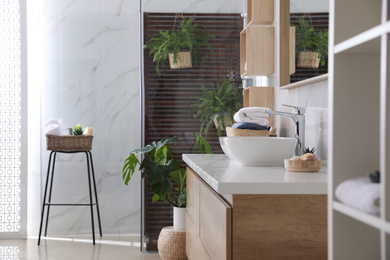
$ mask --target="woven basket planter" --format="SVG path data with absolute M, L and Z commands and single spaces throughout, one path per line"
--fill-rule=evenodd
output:
M 177 63 L 174 63 L 173 53 L 169 53 L 169 60 L 170 68 L 173 69 L 179 69 L 192 68 L 192 62 L 191 53 L 189 52 L 179 52 L 177 60 Z
M 302 68 L 318 68 L 320 63 L 320 58 L 318 58 L 318 52 L 304 52 L 300 51 L 298 56 L 297 67 Z
M 232 125 L 232 123 L 231 123 L 226 115 L 223 116 L 223 121 L 226 129 L 226 127 L 231 127 Z M 219 125 L 219 121 L 218 123 L 217 118 L 219 118 L 219 115 L 216 115 L 213 120 L 215 126 L 218 130 Z
M 173 227 L 164 227 L 161 231 L 158 238 L 158 249 L 159 255 L 162 260 L 187 260 L 186 251 L 186 230 L 174 230 Z
M 56 151 L 88 151 L 92 149 L 92 144 L 93 136 L 81 135 L 58 136 L 53 135 L 46 135 L 47 146 L 47 150 Z

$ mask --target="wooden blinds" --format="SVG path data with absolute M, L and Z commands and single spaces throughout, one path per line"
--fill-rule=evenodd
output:
M 183 140 L 175 148 L 175 156 L 180 160 L 183 153 L 191 153 L 195 140 L 194 133 L 200 132 L 200 124 L 199 119 L 194 119 L 193 115 L 189 113 L 191 107 L 190 103 L 197 96 L 202 95 L 201 86 L 210 87 L 212 83 L 221 83 L 228 75 L 236 85 L 240 85 L 239 64 L 240 43 L 239 36 L 242 29 L 242 20 L 239 14 L 183 14 L 177 15 L 173 13 L 144 13 L 144 42 L 147 42 L 150 37 L 159 36 L 159 31 L 172 30 L 176 18 L 179 20 L 194 17 L 194 23 L 204 24 L 204 30 L 215 37 L 210 40 L 212 50 L 211 54 L 207 49 L 202 50 L 205 62 L 190 69 L 174 70 L 169 69 L 168 63 L 161 70 L 161 76 L 156 73 L 154 64 L 148 50 L 144 50 L 144 80 L 145 128 L 145 144 L 175 135 Z M 151 200 L 152 194 L 146 185 L 145 187 L 144 222 L 144 235 L 147 251 L 157 251 L 156 243 L 161 227 L 172 226 L 172 207 L 160 201 L 152 205 Z M 215 129 L 212 129 L 207 136 L 207 140 L 210 144 L 214 153 L 222 153 Z

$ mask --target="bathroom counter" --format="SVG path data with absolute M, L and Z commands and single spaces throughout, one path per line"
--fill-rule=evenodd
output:
M 287 172 L 283 165 L 272 167 L 264 167 L 242 166 L 231 160 L 224 154 L 183 154 L 183 161 L 194 171 L 213 189 L 220 194 L 305 194 L 327 194 L 327 168 L 323 166 L 321 170 L 315 173 L 295 172 Z

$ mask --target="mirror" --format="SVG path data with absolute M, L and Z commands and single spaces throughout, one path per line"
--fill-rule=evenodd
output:
M 290 0 L 290 26 L 295 26 L 295 62 L 290 69 L 290 73 L 294 70 L 294 73 L 290 74 L 290 83 L 295 83 L 310 78 L 319 76 L 328 73 L 328 67 L 327 60 L 328 40 L 327 33 L 328 29 L 329 7 L 329 0 L 318 0 L 314 1 L 310 0 Z M 311 38 L 305 37 L 307 32 L 311 32 Z

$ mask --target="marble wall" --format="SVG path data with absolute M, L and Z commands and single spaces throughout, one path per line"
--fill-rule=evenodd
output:
M 29 49 L 42 54 L 34 58 L 39 67 L 36 71 L 40 76 L 30 80 L 30 89 L 39 92 L 40 110 L 29 116 L 37 118 L 29 127 L 40 128 L 36 131 L 36 137 L 41 140 L 40 146 L 29 149 L 42 163 L 30 166 L 30 200 L 29 235 L 38 233 L 40 202 L 42 198 L 42 190 L 46 172 L 49 153 L 46 149 L 46 141 L 43 135 L 45 121 L 51 118 L 61 118 L 64 128 L 71 127 L 75 124 L 92 127 L 95 131 L 92 151 L 94 162 L 103 233 L 140 233 L 140 179 L 137 174 L 128 187 L 123 184 L 121 174 L 124 160 L 131 150 L 138 148 L 141 143 L 140 116 L 140 35 L 140 4 L 138 0 L 94 0 L 50 1 L 33 1 L 41 7 L 28 9 L 35 18 L 35 28 L 29 28 L 31 41 L 36 43 Z M 89 200 L 85 154 L 58 154 L 57 159 L 52 201 L 60 203 L 85 203 Z M 90 212 L 89 207 L 53 207 L 50 212 L 49 234 L 91 233 Z
M 327 153 L 328 149 L 327 145 L 328 127 L 328 80 L 323 81 L 293 89 L 285 90 L 281 89 L 277 109 L 283 111 L 293 112 L 293 110 L 282 106 L 282 104 L 288 104 L 306 108 L 305 118 L 306 122 L 305 133 L 305 147 L 313 147 L 317 150 L 316 154 L 322 159 L 324 164 L 326 165 L 327 159 Z M 285 117 L 280 117 L 281 124 L 281 135 L 292 136 L 294 133 L 293 129 L 294 129 L 292 120 Z

